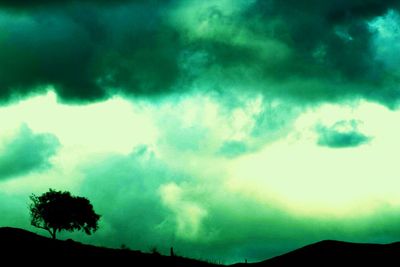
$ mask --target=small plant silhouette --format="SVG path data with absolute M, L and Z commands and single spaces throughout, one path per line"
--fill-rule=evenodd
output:
M 155 246 L 154 246 L 150 248 L 150 252 L 154 255 L 158 256 L 161 255 L 160 252 L 159 252 L 157 247 Z
M 130 250 L 130 248 L 125 244 L 121 244 L 121 245 L 120 249 L 123 250 Z
M 29 208 L 31 217 L 31 225 L 48 231 L 53 239 L 56 239 L 56 233 L 65 230 L 71 232 L 75 230 L 82 230 L 89 235 L 98 229 L 98 221 L 101 217 L 93 211 L 93 207 L 88 199 L 81 197 L 72 196 L 68 191 L 56 191 L 50 188 L 49 191 L 39 196 L 32 194 L 30 198 L 32 202 Z

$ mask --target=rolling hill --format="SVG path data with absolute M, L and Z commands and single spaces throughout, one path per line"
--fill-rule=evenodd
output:
M 237 267 L 242 266 L 267 267 L 290 266 L 313 266 L 317 267 L 326 266 L 400 266 L 400 242 L 389 244 L 370 244 L 345 242 L 329 240 L 318 242 L 262 262 L 250 264 L 236 264 Z
M 162 266 L 189 267 L 213 267 L 217 265 L 187 258 L 176 256 L 172 257 L 124 249 L 113 249 L 82 244 L 71 240 L 64 241 L 47 238 L 19 228 L 4 227 L 0 229 L 0 266 L 23 266 L 23 264 L 27 264 L 35 266 L 97 266 Z M 4 262 L 13 264 L 3 265 Z
M 177 256 L 172 257 L 123 249 L 115 249 L 92 246 L 69 240 L 53 240 L 19 228 L 3 227 L 0 231 L 0 262 L 12 262 L 8 266 L 19 266 L 23 264 L 46 266 L 109 266 L 164 266 L 187 267 L 215 267 L 219 265 Z M 389 244 L 365 244 L 326 240 L 309 245 L 271 259 L 256 263 L 242 263 L 231 265 L 233 267 L 251 266 L 256 267 L 299 266 L 347 266 L 351 265 L 358 266 L 400 266 L 400 242 Z

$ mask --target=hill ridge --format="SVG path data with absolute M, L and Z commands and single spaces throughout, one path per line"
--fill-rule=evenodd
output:
M 362 243 L 334 240 L 323 240 L 302 247 L 289 252 L 252 265 L 261 267 L 290 266 L 349 266 L 353 264 L 356 266 L 392 266 L 393 264 L 397 267 L 400 263 L 400 242 L 393 242 L 388 244 L 366 243 Z
M 80 266 L 84 264 L 104 266 L 109 263 L 115 266 L 164 266 L 187 267 L 214 267 L 219 265 L 178 256 L 173 257 L 156 254 L 144 253 L 140 251 L 123 249 L 108 248 L 84 244 L 70 240 L 54 240 L 29 231 L 24 229 L 11 227 L 0 227 L 0 258 L 4 261 L 11 261 L 16 265 L 23 263 L 38 263 L 42 266 L 54 266 L 58 261 L 61 265 L 74 264 Z M 321 240 L 270 259 L 255 263 L 237 263 L 229 266 L 239 266 L 250 265 L 256 267 L 301 266 L 347 266 L 351 264 L 358 266 L 395 266 L 400 265 L 400 242 L 394 242 L 387 244 L 359 243 L 335 240 Z
M 134 250 L 110 248 L 90 245 L 74 241 L 70 239 L 66 240 L 55 240 L 20 228 L 6 227 L 0 227 L 0 259 L 4 262 L 12 262 L 12 265 L 39 263 L 40 260 L 40 266 L 54 266 L 58 264 L 63 266 L 70 265 L 79 266 L 86 265 L 93 266 L 97 265 L 102 266 L 106 266 L 108 262 L 114 266 L 169 266 L 182 267 L 186 266 L 201 267 L 213 267 L 218 265 L 193 259 L 177 256 L 172 257 L 156 254 L 144 253 L 140 251 Z

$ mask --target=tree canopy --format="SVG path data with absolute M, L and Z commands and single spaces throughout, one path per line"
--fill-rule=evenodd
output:
M 64 230 L 71 232 L 75 230 L 82 230 L 89 235 L 98 229 L 98 220 L 100 219 L 100 215 L 96 214 L 91 203 L 87 198 L 82 197 L 72 196 L 68 191 L 56 191 L 52 189 L 39 196 L 32 194 L 30 198 L 32 202 L 30 205 L 31 224 L 34 226 L 48 231 L 53 239 L 55 239 L 57 232 Z

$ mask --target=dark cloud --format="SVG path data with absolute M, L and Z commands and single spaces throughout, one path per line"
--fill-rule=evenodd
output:
M 140 3 L 146 0 L 119 0 L 115 1 L 103 0 L 27 0 L 29 1 L 23 0 L 0 0 L 0 7 L 10 8 L 11 9 L 28 9 L 42 7 L 57 7 L 64 6 L 70 4 L 78 4 L 76 3 L 84 4 L 88 3 L 92 4 L 111 5 L 117 5 L 121 3 L 127 3 L 131 2 Z M 157 0 L 152 1 L 156 2 Z
M 52 85 L 61 99 L 68 101 L 86 101 L 101 100 L 116 92 L 137 95 L 161 94 L 170 91 L 179 73 L 176 54 L 179 49 L 175 32 L 163 23 L 158 6 L 148 3 L 134 3 L 106 8 L 83 4 L 50 10 L 41 9 L 19 13 L 0 12 L 0 22 L 2 30 L 0 48 L 0 98 L 7 99 L 13 96 L 24 95 L 32 91 L 44 90 L 43 86 Z
M 40 171 L 49 168 L 51 164 L 48 159 L 55 154 L 60 145 L 58 140 L 54 135 L 48 134 L 34 134 L 27 125 L 22 125 L 17 135 L 11 139 L 3 142 L 0 157 L 0 180 L 4 180 L 10 178 L 27 174 L 33 171 Z
M 44 1 L 0 1 L 0 6 L 24 9 L 24 12 L 14 12 L 6 8 L 0 11 L 0 63 L 0 98 L 5 99 L 43 89 L 47 85 L 52 85 L 63 101 L 90 101 L 104 99 L 115 93 L 137 96 L 157 96 L 196 89 L 221 91 L 242 90 L 258 90 L 268 95 L 305 101 L 336 101 L 350 97 L 363 97 L 381 102 L 389 106 L 395 106 L 400 93 L 395 85 L 399 78 L 395 70 L 384 68 L 384 64 L 375 55 L 377 50 L 372 41 L 375 34 L 368 23 L 373 19 L 385 15 L 388 10 L 398 10 L 398 1 L 391 0 L 345 1 L 257 1 L 253 4 L 232 3 L 238 10 L 232 11 L 223 4 L 213 5 L 207 2 L 197 8 L 198 1 L 120 1 L 116 4 L 105 4 L 106 1 L 95 0 L 69 4 L 65 1 Z M 193 5 L 196 12 L 189 11 L 180 7 Z
M 385 15 L 389 9 L 398 9 L 398 3 L 394 1 L 288 1 L 258 1 L 244 12 L 225 15 L 222 9 L 215 8 L 202 12 L 209 15 L 207 21 L 212 35 L 225 31 L 226 35 L 220 38 L 204 38 L 194 44 L 212 55 L 211 65 L 222 87 L 240 86 L 246 88 L 257 88 L 268 95 L 274 95 L 285 98 L 293 98 L 304 102 L 325 101 L 339 101 L 346 98 L 364 97 L 391 106 L 398 100 L 399 91 L 395 85 L 398 78 L 397 74 L 382 67 L 382 62 L 376 58 L 376 48 L 373 43 L 375 33 L 368 23 L 375 18 Z M 246 37 L 246 41 L 240 41 L 241 36 Z
M 321 125 L 317 127 L 317 131 L 319 136 L 318 141 L 318 145 L 323 146 L 334 148 L 341 148 L 356 147 L 367 143 L 371 141 L 371 137 L 365 135 L 357 131 L 357 121 L 341 121 L 336 123 L 331 127 L 325 127 Z

